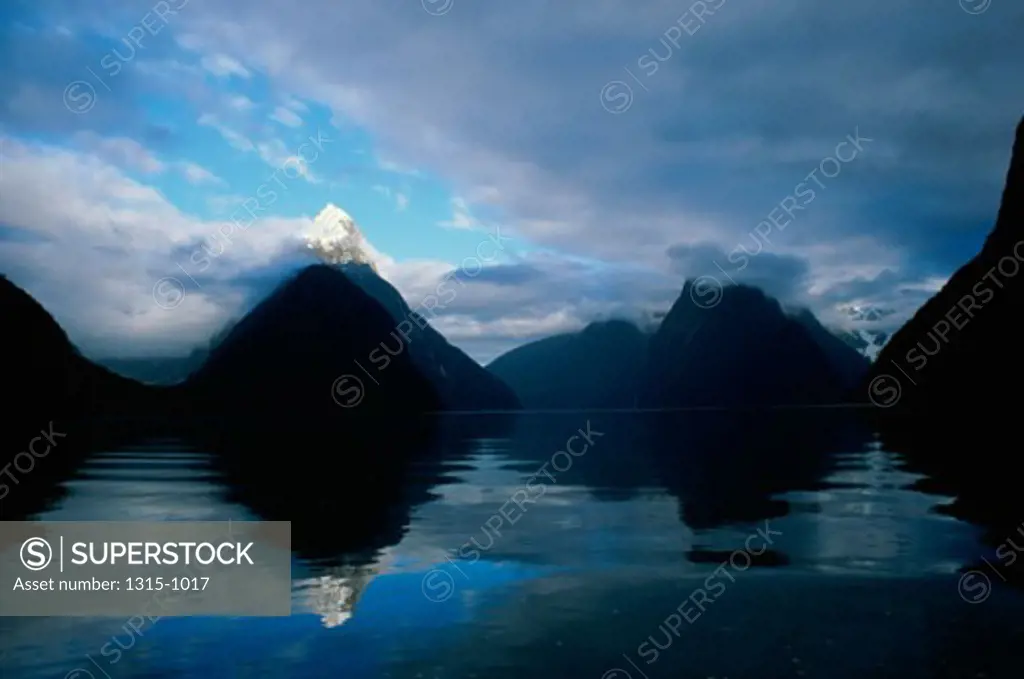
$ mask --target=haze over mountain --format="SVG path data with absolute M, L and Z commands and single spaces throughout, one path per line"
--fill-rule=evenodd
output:
M 1020 359 L 1019 323 L 1024 313 L 1024 286 L 1020 272 L 1024 259 L 1024 121 L 1023 117 L 1018 125 L 1002 197 L 995 224 L 979 253 L 956 271 L 943 288 L 923 305 L 886 345 L 871 370 L 867 384 L 868 395 L 876 404 L 903 410 L 943 410 L 953 408 L 989 408 L 1004 400 L 1006 389 L 1013 389 L 1024 376 L 1024 364 Z

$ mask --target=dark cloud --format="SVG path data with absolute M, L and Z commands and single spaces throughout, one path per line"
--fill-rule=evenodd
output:
M 690 279 L 710 275 L 722 285 L 741 283 L 756 286 L 785 303 L 806 303 L 805 292 L 810 272 L 807 260 L 794 256 L 776 254 L 759 250 L 755 243 L 748 242 L 740 244 L 749 249 L 739 252 L 747 254 L 741 259 L 735 257 L 730 261 L 730 253 L 710 244 L 687 245 L 679 244 L 670 247 L 666 253 L 672 264 L 673 269 L 683 276 Z
M 456 269 L 452 272 L 462 281 L 469 284 L 491 284 L 501 286 L 513 286 L 527 284 L 538 281 L 544 278 L 544 273 L 533 265 L 525 264 L 514 264 L 512 265 L 500 265 L 490 266 L 477 271 Z

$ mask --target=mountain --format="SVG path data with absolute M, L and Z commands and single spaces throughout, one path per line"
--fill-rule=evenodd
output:
M 142 385 L 113 373 L 83 357 L 54 318 L 29 294 L 0 274 L 0 318 L 8 329 L 5 357 L 0 363 L 5 386 L 12 397 L 5 407 L 5 419 L 11 423 L 22 423 L 23 417 L 51 419 L 58 416 L 69 417 L 104 414 L 135 414 L 148 405 L 150 393 Z
M 956 271 L 943 288 L 924 304 L 890 340 L 881 352 L 866 381 L 866 393 L 875 404 L 900 410 L 931 411 L 946 409 L 985 409 L 1005 400 L 1005 391 L 1016 387 L 1024 376 L 1024 363 L 1020 361 L 1018 324 L 1024 312 L 1024 287 L 1019 273 L 1024 259 L 1024 122 L 1023 118 L 1017 128 L 1001 202 L 994 227 L 977 255 Z
M 344 264 L 348 263 L 365 264 L 377 273 L 376 259 L 380 258 L 369 244 L 353 218 L 345 211 L 332 203 L 328 203 L 314 218 L 312 230 L 306 236 L 307 248 L 314 252 L 323 262 L 330 264 Z
M 23 412 L 56 408 L 62 409 L 69 405 L 71 393 L 78 389 L 82 379 L 82 366 L 74 348 L 61 327 L 34 298 L 4 277 L 0 275 L 0 317 L 8 331 L 3 363 L 3 378 L 9 393 L 18 397 L 10 399 L 10 405 Z
M 387 334 L 381 338 L 381 344 L 370 359 L 375 366 L 384 365 L 394 355 L 406 352 L 410 355 L 414 364 L 431 383 L 440 395 L 444 409 L 457 411 L 474 410 L 512 410 L 520 408 L 520 402 L 513 390 L 504 382 L 450 343 L 432 327 L 423 316 L 412 311 L 400 293 L 368 264 L 353 262 L 341 266 L 341 270 L 367 294 L 379 302 L 390 315 L 392 325 Z
M 886 320 L 894 314 L 895 310 L 866 306 L 851 305 L 840 308 L 847 316 L 849 327 L 836 331 L 837 336 L 868 359 L 874 361 L 891 336 Z
M 0 360 L 0 372 L 7 395 L 3 409 L 3 423 L 0 427 L 0 465 L 6 477 L 0 484 L 0 515 L 9 520 L 26 518 L 41 511 L 64 491 L 59 485 L 92 449 L 98 446 L 107 450 L 115 449 L 132 426 L 110 427 L 107 418 L 132 418 L 157 412 L 162 393 L 115 374 L 82 356 L 53 317 L 28 293 L 0 274 L 0 326 L 7 329 L 3 356 Z
M 305 594 L 306 604 L 310 610 L 320 616 L 321 624 L 326 628 L 333 628 L 343 625 L 351 619 L 365 590 L 381 569 L 381 565 L 358 565 L 344 564 L 330 567 L 327 573 L 298 581 L 295 585 Z
M 525 408 L 534 409 L 597 408 L 631 408 L 635 406 L 636 391 L 647 349 L 648 337 L 629 322 L 613 320 L 593 323 L 580 332 L 549 337 L 511 350 L 488 365 L 488 370 L 509 385 L 517 395 Z
M 640 393 L 640 403 L 646 407 L 757 407 L 781 405 L 842 403 L 846 394 L 847 369 L 836 365 L 830 356 L 839 354 L 836 344 L 830 341 L 826 350 L 805 323 L 786 315 L 779 303 L 758 289 L 743 285 L 726 287 L 718 304 L 710 309 L 698 306 L 691 295 L 693 283 L 688 280 L 680 296 L 651 340 L 647 366 Z
M 395 325 L 387 310 L 336 267 L 322 264 L 308 267 L 283 284 L 245 316 L 211 350 L 206 362 L 183 384 L 189 399 L 204 411 L 219 414 L 271 413 L 282 416 L 299 414 L 312 418 L 336 418 L 341 414 L 389 416 L 440 410 L 443 404 L 437 392 L 413 362 L 409 352 L 398 353 L 383 366 L 371 364 L 371 356 L 391 334 Z
M 837 336 L 845 343 L 870 361 L 876 360 L 881 351 L 892 335 L 883 330 L 867 329 L 862 328 L 853 330 L 842 330 L 837 332 Z
M 851 346 L 841 337 L 826 329 L 808 309 L 802 309 L 793 316 L 804 328 L 825 354 L 833 368 L 841 378 L 845 389 L 851 391 L 857 387 L 870 367 L 870 360 Z

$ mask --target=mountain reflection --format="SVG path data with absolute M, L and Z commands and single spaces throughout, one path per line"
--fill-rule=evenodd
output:
M 351 565 L 353 566 L 332 566 L 314 577 L 295 580 L 294 584 L 300 595 L 300 601 L 309 610 L 319 615 L 325 628 L 333 628 L 343 625 L 353 617 L 358 603 L 368 585 L 378 574 L 377 567 Z
M 811 606 L 813 616 L 853 602 L 862 608 L 864 643 L 912 622 L 904 617 L 875 630 L 912 575 L 943 617 L 961 613 L 954 571 L 977 555 L 976 528 L 930 510 L 950 500 L 917 491 L 924 481 L 850 413 L 812 412 L 775 414 L 581 412 L 518 415 L 512 418 L 443 417 L 422 428 L 385 424 L 365 430 L 315 431 L 278 422 L 275 426 L 205 428 L 81 449 L 82 462 L 56 484 L 36 517 L 46 520 L 283 520 L 292 522 L 293 617 L 245 620 L 169 618 L 147 627 L 118 663 L 96 653 L 117 633 L 127 647 L 123 621 L 0 620 L 24 677 L 64 676 L 90 654 L 115 676 L 219 676 L 241 657 L 257 676 L 413 677 L 444 665 L 446 676 L 506 676 L 524 660 L 518 649 L 532 648 L 531 673 L 578 676 L 581 662 L 592 676 L 601 676 L 693 593 L 727 560 L 734 582 L 717 579 L 728 588 L 678 642 L 687 652 L 665 651 L 663 676 L 683 673 L 679 665 L 696 662 L 710 677 L 722 658 L 709 650 L 730 625 L 772 650 L 794 641 L 758 637 L 777 623 L 774 612 L 785 606 Z M 753 534 L 757 550 L 748 567 L 731 558 Z

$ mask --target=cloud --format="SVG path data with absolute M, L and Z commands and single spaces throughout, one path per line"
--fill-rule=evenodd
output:
M 256 104 L 249 98 L 243 95 L 232 95 L 227 102 L 230 107 L 240 112 L 246 112 L 255 108 Z
M 715 246 L 706 244 L 696 245 L 679 244 L 669 248 L 667 254 L 675 270 L 685 277 L 691 279 L 703 276 L 711 276 L 722 285 L 745 284 L 757 287 L 785 303 L 807 303 L 806 294 L 811 276 L 811 268 L 807 258 L 764 252 L 738 260 L 729 258 L 730 254 Z
M 310 164 L 298 151 L 298 146 L 295 151 L 287 147 L 281 140 L 274 138 L 256 144 L 256 151 L 266 164 L 276 170 L 293 169 L 300 176 L 308 182 L 316 184 L 322 181 L 311 169 Z M 316 162 L 315 156 L 312 162 Z
M 166 258 L 175 245 L 184 243 L 204 232 L 201 224 L 184 215 L 166 201 L 159 192 L 126 176 L 120 169 L 96 156 L 5 139 L 4 201 L 0 202 L 0 223 L 10 229 L 34 235 L 31 240 L 0 241 L 0 268 L 16 283 L 26 288 L 59 320 L 75 341 L 94 355 L 117 351 L 182 353 L 190 346 L 204 341 L 242 297 L 236 289 L 224 288 L 197 291 L 174 314 L 160 308 L 153 301 L 153 284 L 174 267 Z M 49 193 L 53 186 L 61 187 L 61 200 L 53 200 Z
M 976 242 L 992 213 L 1020 100 L 1005 87 L 1023 51 L 1008 26 L 1024 15 L 1022 7 L 1002 6 L 999 21 L 967 15 L 956 8 L 936 16 L 922 0 L 896 7 L 874 0 L 838 10 L 805 0 L 789 0 L 769 10 L 723 4 L 695 35 L 685 35 L 653 75 L 645 75 L 636 62 L 653 49 L 666 56 L 664 37 L 682 11 L 668 0 L 649 3 L 641 10 L 610 2 L 594 13 L 567 7 L 553 12 L 538 0 L 525 0 L 514 7 L 448 13 L 443 21 L 369 2 L 354 2 L 341 20 L 326 10 L 294 14 L 285 3 L 269 2 L 239 18 L 237 1 L 207 3 L 196 13 L 194 30 L 204 47 L 246 48 L 247 58 L 284 87 L 330 105 L 339 116 L 374 129 L 384 149 L 406 165 L 432 168 L 451 178 L 464 197 L 489 192 L 522 235 L 544 245 L 611 259 L 658 264 L 670 243 L 717 241 L 724 248 L 737 241 L 856 127 L 877 142 L 817 200 L 792 244 L 803 246 L 858 234 L 872 238 L 880 248 L 907 249 L 905 207 L 879 219 L 898 194 L 904 205 L 931 203 L 934 213 L 964 213 L 959 198 L 975 191 L 967 218 L 977 223 Z M 609 80 L 627 79 L 624 67 L 646 79 L 633 85 L 633 104 L 623 115 L 610 115 L 601 105 L 600 90 Z M 522 43 L 504 30 L 510 23 L 529 33 L 531 59 L 519 59 Z M 333 41 L 342 21 L 360 24 L 360 35 Z M 384 50 L 376 36 L 397 34 L 406 38 Z M 934 236 L 936 224 L 921 224 L 914 233 Z M 779 30 L 791 36 L 784 44 L 776 40 Z M 948 257 L 934 266 L 949 269 Z
M 121 137 L 103 137 L 91 132 L 79 132 L 73 139 L 79 147 L 92 153 L 112 164 L 122 168 L 135 170 L 145 173 L 159 173 L 165 169 L 165 164 L 157 158 L 141 144 L 135 140 Z
M 373 185 L 370 189 L 386 198 L 394 201 L 396 212 L 402 212 L 408 207 L 409 201 L 408 197 L 403 193 L 393 190 L 389 187 L 382 185 Z
M 266 218 L 242 231 L 228 220 L 202 220 L 178 210 L 159 190 L 127 175 L 124 170 L 98 155 L 3 137 L 5 156 L 5 200 L 0 203 L 0 223 L 13 237 L 0 238 L 0 270 L 39 299 L 89 356 L 182 354 L 204 343 L 227 322 L 238 317 L 290 272 L 311 262 L 300 237 L 310 226 L 309 219 Z M 545 298 L 539 290 L 519 291 L 514 311 L 503 322 L 502 307 L 488 304 L 489 275 L 473 269 L 467 277 L 463 271 L 456 302 L 442 309 L 445 327 L 460 328 L 455 334 L 473 339 L 488 328 L 507 333 L 512 340 L 527 335 L 533 313 L 523 302 Z M 452 263 L 430 260 L 398 261 L 372 248 L 384 274 L 414 306 L 433 294 L 453 269 Z M 556 319 L 576 318 L 575 311 L 548 298 L 533 327 L 541 333 Z M 185 289 L 184 301 L 173 309 L 162 308 L 153 298 L 163 280 Z M 48 187 L 62 186 L 61 201 L 52 201 Z M 200 166 L 183 163 L 175 166 L 203 174 Z M 238 197 L 220 196 L 226 207 L 237 202 Z M 489 316 L 474 311 L 488 307 Z
M 684 6 L 668 0 L 578 6 L 531 0 L 497 6 L 456 6 L 440 21 L 415 6 L 354 0 L 341 12 L 329 0 L 312 0 L 302 13 L 287 1 L 206 0 L 175 16 L 174 34 L 186 53 L 150 48 L 103 90 L 86 119 L 60 105 L 63 89 L 103 54 L 79 39 L 4 29 L 11 83 L 0 95 L 6 132 L 58 137 L 89 129 L 100 137 L 136 140 L 155 158 L 194 156 L 170 151 L 181 130 L 152 128 L 140 92 L 176 93 L 206 112 L 199 124 L 215 129 L 235 148 L 278 160 L 288 153 L 259 128 L 244 127 L 211 84 L 241 83 L 270 93 L 270 118 L 287 127 L 292 114 L 323 107 L 346 129 L 371 137 L 378 169 L 400 179 L 441 178 L 457 197 L 445 227 L 470 231 L 481 221 L 499 221 L 523 244 L 552 258 L 528 263 L 544 273 L 514 285 L 499 285 L 503 270 L 464 284 L 447 322 L 501 334 L 500 318 L 587 319 L 632 305 L 653 308 L 672 300 L 683 275 L 730 261 L 738 246 L 758 253 L 737 276 L 759 281 L 789 301 L 812 303 L 821 314 L 853 300 L 896 308 L 902 320 L 937 283 L 979 248 L 993 221 L 1022 100 L 1012 86 L 1024 49 L 1014 30 L 1024 19 L 1020 3 L 994 3 L 983 15 L 968 15 L 955 2 L 938 12 L 925 0 L 824 5 L 810 0 L 782 0 L 767 7 L 721 3 L 693 35 L 677 32 Z M 825 185 L 789 226 L 757 241 L 755 228 L 857 129 L 873 141 Z M 109 0 L 69 6 L 60 21 L 79 36 L 83 25 L 138 22 Z M 402 263 L 397 274 L 409 291 L 429 291 L 443 263 Z M 95 147 L 74 162 L 141 173 L 138 157 Z M 615 116 L 602 105 L 602 88 L 615 80 L 630 86 L 629 107 Z M 283 236 L 274 234 L 262 259 L 239 255 L 240 262 L 273 261 Z M 117 181 L 123 192 L 148 196 L 154 187 Z M 101 191 L 98 206 L 114 200 Z M 202 228 L 180 245 L 193 245 Z
M 177 164 L 187 181 L 192 184 L 203 184 L 224 185 L 225 181 L 205 168 L 197 164 L 188 161 Z
M 438 224 L 443 227 L 457 229 L 473 229 L 478 227 L 479 225 L 475 218 L 470 214 L 469 208 L 465 200 L 459 197 L 454 197 L 451 199 L 452 215 L 451 220 L 444 220 Z
M 277 106 L 270 118 L 286 126 L 296 128 L 302 126 L 303 122 L 302 118 L 295 112 L 291 109 L 283 106 Z
M 252 77 L 250 71 L 246 68 L 237 60 L 229 56 L 220 53 L 204 56 L 201 60 L 201 64 L 203 68 L 218 77 L 223 77 L 236 76 L 245 79 Z
M 215 116 L 211 114 L 204 114 L 196 121 L 199 125 L 211 127 L 219 133 L 224 139 L 228 143 L 235 149 L 243 151 L 252 151 L 256 148 L 252 141 L 240 133 L 224 124 Z

